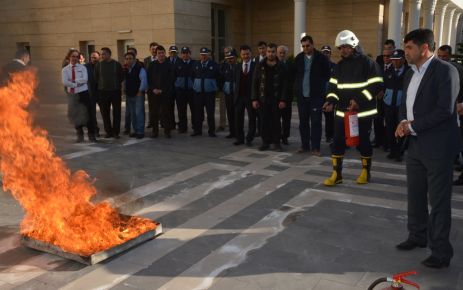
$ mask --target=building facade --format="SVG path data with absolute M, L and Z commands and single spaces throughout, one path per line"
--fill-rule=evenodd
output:
M 155 41 L 167 47 L 174 44 L 178 46 L 190 46 L 196 58 L 201 46 L 211 47 L 217 60 L 222 57 L 222 48 L 227 45 L 238 46 L 245 43 L 255 47 L 259 40 L 287 45 L 293 54 L 300 52 L 299 39 L 305 33 L 313 36 L 316 48 L 326 44 L 333 46 L 336 34 L 345 28 L 354 31 L 360 39 L 365 53 L 374 56 L 381 53 L 382 41 L 392 37 L 399 45 L 405 33 L 419 27 L 431 28 L 435 31 L 437 44 L 450 44 L 453 48 L 461 39 L 461 18 L 463 0 L 273 0 L 83 0 L 79 1 L 61 0 L 2 0 L 0 11 L 0 64 L 9 61 L 18 47 L 30 48 L 33 64 L 39 68 L 41 83 L 49 90 L 60 90 L 59 74 L 64 56 L 69 48 L 78 48 L 88 57 L 90 52 L 105 46 L 112 48 L 114 58 L 120 60 L 128 47 L 135 46 L 141 59 L 147 55 L 149 43 Z M 334 58 L 339 57 L 334 50 Z

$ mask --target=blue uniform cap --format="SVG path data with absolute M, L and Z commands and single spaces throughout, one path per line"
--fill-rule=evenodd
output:
M 405 57 L 405 55 L 404 50 L 400 49 L 396 49 L 396 51 L 395 49 L 390 57 L 390 59 L 401 59 Z
M 209 54 L 209 49 L 205 47 L 204 47 L 200 49 L 200 54 Z

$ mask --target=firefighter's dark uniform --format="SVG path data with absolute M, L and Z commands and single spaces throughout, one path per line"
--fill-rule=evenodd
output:
M 383 79 L 380 75 L 379 69 L 376 64 L 366 56 L 362 54 L 355 53 L 351 57 L 342 59 L 337 65 L 333 75 L 329 82 L 326 100 L 330 103 L 335 105 L 335 125 L 333 142 L 332 146 L 333 172 L 332 176 L 323 183 L 326 185 L 334 185 L 342 182 L 342 161 L 346 145 L 345 140 L 344 115 L 348 108 L 351 100 L 355 100 L 358 105 L 359 133 L 360 143 L 357 149 L 360 151 L 362 163 L 362 170 L 361 174 L 357 179 L 357 183 L 362 184 L 368 183 L 370 176 L 372 149 L 370 141 L 370 135 L 372 119 L 377 112 L 376 96 L 382 88 Z

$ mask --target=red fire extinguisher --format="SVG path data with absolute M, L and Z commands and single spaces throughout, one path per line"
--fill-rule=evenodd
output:
M 345 138 L 346 145 L 349 147 L 354 147 L 358 146 L 360 142 L 359 135 L 359 125 L 357 112 L 353 110 L 348 110 L 350 111 L 345 112 L 344 118 Z
M 393 277 L 386 277 L 380 278 L 375 281 L 369 286 L 368 290 L 373 290 L 378 284 L 386 282 L 391 282 L 390 286 L 386 288 L 381 289 L 383 290 L 406 290 L 406 288 L 404 288 L 403 284 L 407 284 L 417 288 L 418 289 L 420 289 L 420 286 L 416 283 L 405 279 L 404 277 L 417 274 L 417 272 L 415 271 L 409 271 L 411 272 L 406 272 L 393 275 Z

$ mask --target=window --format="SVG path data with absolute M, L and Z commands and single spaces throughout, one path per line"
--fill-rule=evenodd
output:
M 95 46 L 94 41 L 80 41 L 79 44 L 79 49 L 80 51 L 84 56 L 87 62 L 90 58 L 90 54 L 95 51 Z
M 227 16 L 226 10 L 222 7 L 213 5 L 211 9 L 211 44 L 212 56 L 215 61 L 219 61 L 223 60 L 225 56 L 223 50 L 227 42 L 227 37 L 228 33 L 227 28 L 227 19 L 226 14 Z
M 30 55 L 31 51 L 31 47 L 29 42 L 18 42 L 16 45 L 18 50 L 19 49 L 26 48 L 29 52 Z
M 135 47 L 134 44 L 134 40 L 132 39 L 124 40 L 117 40 L 118 57 L 118 61 L 122 63 L 124 63 L 124 55 L 127 51 L 128 48 Z

